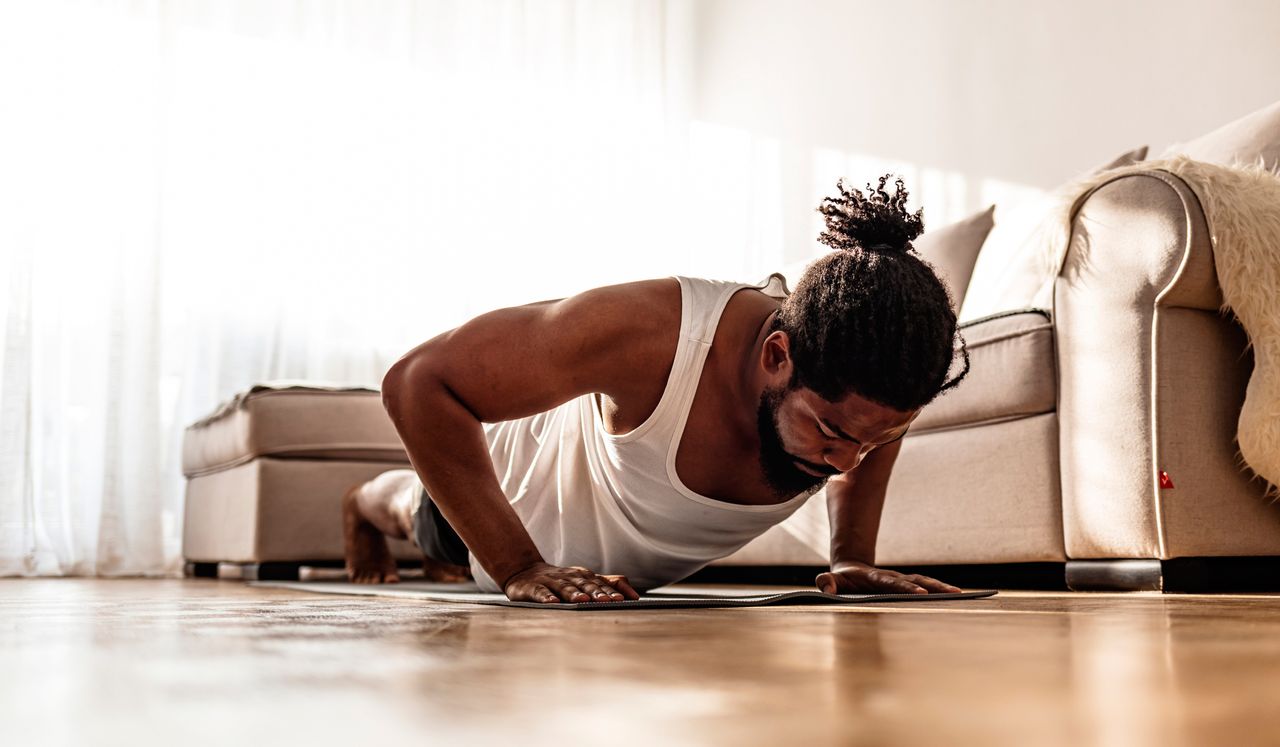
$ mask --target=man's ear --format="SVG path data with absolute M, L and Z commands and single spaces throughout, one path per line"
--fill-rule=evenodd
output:
M 789 381 L 792 374 L 793 363 L 790 357 L 790 344 L 789 337 L 785 331 L 778 330 L 769 334 L 763 342 L 761 353 L 761 365 L 764 371 L 768 376 L 782 378 Z

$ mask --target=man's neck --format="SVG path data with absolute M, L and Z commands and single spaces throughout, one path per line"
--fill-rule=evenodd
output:
M 764 341 L 771 332 L 771 325 L 778 311 L 774 310 L 767 314 L 756 324 L 755 333 L 739 363 L 739 374 L 737 378 L 737 391 L 735 397 L 750 416 L 753 430 L 756 411 L 763 388 L 759 364 Z

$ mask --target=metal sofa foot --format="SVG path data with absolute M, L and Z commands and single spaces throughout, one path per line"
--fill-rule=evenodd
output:
M 1163 591 L 1162 563 L 1157 559 L 1105 559 L 1101 560 L 1068 560 L 1065 565 L 1066 584 L 1071 591 Z

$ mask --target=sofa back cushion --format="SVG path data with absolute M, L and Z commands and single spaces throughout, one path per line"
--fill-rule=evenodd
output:
M 957 309 L 961 305 L 980 251 L 993 226 L 994 205 L 966 218 L 938 229 L 926 232 L 914 242 L 915 249 L 934 269 L 948 290 Z
M 1276 102 L 1186 143 L 1171 145 L 1161 157 L 1166 158 L 1179 154 L 1184 154 L 1194 159 L 1226 166 L 1262 164 L 1271 171 L 1280 167 L 1280 102 Z

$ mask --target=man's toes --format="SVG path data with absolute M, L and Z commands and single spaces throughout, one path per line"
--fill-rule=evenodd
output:
M 350 583 L 365 584 L 399 583 L 400 579 L 397 572 L 387 572 L 375 570 L 365 570 L 348 571 L 348 578 Z

